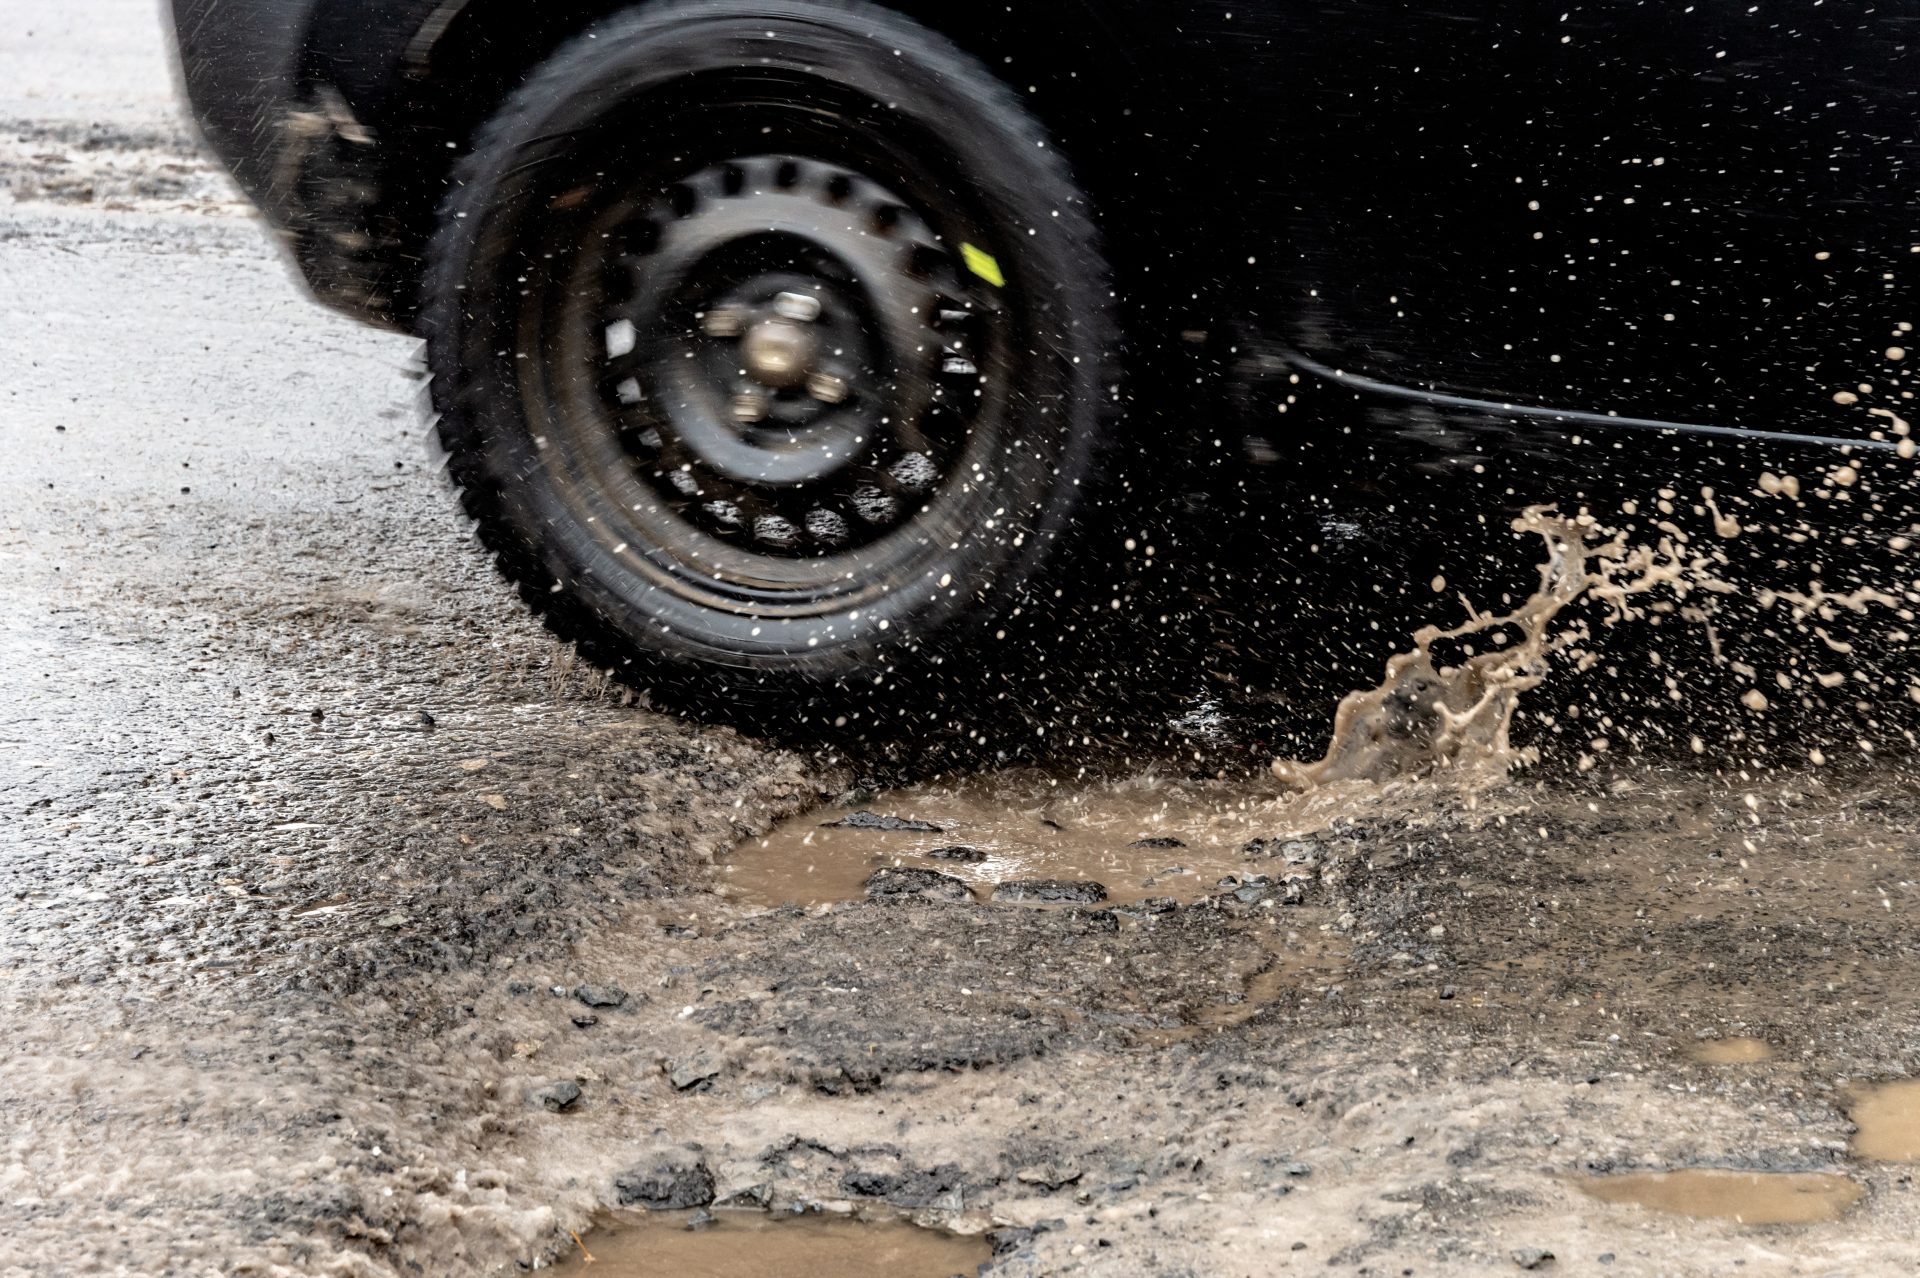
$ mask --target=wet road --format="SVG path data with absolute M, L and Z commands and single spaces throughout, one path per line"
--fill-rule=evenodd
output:
M 987 1239 L 995 1275 L 1361 1273 L 1887 1274 L 1908 1272 L 1919 1223 L 1911 1090 L 1875 1090 L 1920 1063 L 1919 804 L 1894 763 L 1755 780 L 1708 757 L 1689 773 L 1652 765 L 1478 795 L 1410 785 L 1335 787 L 1305 802 L 1282 799 L 1258 756 L 1224 779 L 1070 759 L 1046 776 L 853 794 L 850 768 L 650 712 L 549 642 L 494 579 L 423 446 L 412 342 L 360 329 L 308 303 L 174 122 L 145 4 L 34 5 L 33 36 L 0 31 L 0 368 L 0 900 L 0 1273 L 497 1274 L 567 1256 L 610 1207 L 885 1213 Z M 930 832 L 836 830 L 829 890 L 714 891 L 780 822 L 820 803 L 819 823 L 864 810 L 947 823 Z M 1112 879 L 1105 902 L 1075 889 L 992 900 L 961 871 Z M 1177 863 L 1239 866 L 1234 883 L 1155 885 Z M 997 866 L 1069 826 L 1074 857 Z M 872 900 L 860 884 L 894 864 L 956 879 L 886 877 Z M 979 863 L 924 855 L 974 842 Z
M 0 207 L 0 365 L 5 367 L 0 649 L 0 908 L 8 1150 L 0 1169 L 0 1271 L 37 1273 L 329 1267 L 415 1214 L 428 1187 L 402 1128 L 436 1121 L 438 1083 L 378 1044 L 404 1025 L 462 1015 L 455 987 L 394 997 L 413 971 L 509 972 L 530 938 L 575 935 L 644 887 L 736 837 L 737 824 L 798 789 L 790 766 L 729 738 L 628 709 L 529 622 L 493 577 L 423 448 L 411 341 L 355 328 L 297 293 L 266 237 L 195 154 L 173 111 L 151 8 L 117 3 L 80 22 L 66 6 L 45 6 L 37 30 L 6 32 L 1 167 L 15 201 Z M 550 1206 L 516 1205 L 517 1241 L 477 1253 L 504 1262 L 550 1244 Z

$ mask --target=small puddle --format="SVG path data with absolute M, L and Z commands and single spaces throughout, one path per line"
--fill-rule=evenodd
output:
M 992 1255 L 984 1238 L 958 1236 L 897 1221 L 867 1222 L 837 1217 L 724 1211 L 713 1213 L 710 1223 L 690 1229 L 691 1213 L 667 1212 L 618 1217 L 583 1238 L 585 1253 L 577 1249 L 550 1271 L 558 1275 L 589 1275 L 593 1278 L 864 1278 L 948 1278 L 955 1274 L 971 1274 Z
M 1698 1040 L 1688 1048 L 1687 1054 L 1694 1062 L 1711 1065 L 1750 1064 L 1772 1060 L 1777 1054 L 1773 1046 L 1761 1039 L 1743 1036 Z
M 1666 1172 L 1628 1173 L 1580 1181 L 1579 1188 L 1588 1195 L 1609 1203 L 1636 1205 L 1663 1212 L 1756 1225 L 1817 1223 L 1837 1219 L 1864 1195 L 1864 1187 L 1843 1175 L 1828 1173 L 1791 1173 L 1745 1172 L 1716 1169 L 1688 1169 Z
M 880 793 L 860 808 L 822 807 L 788 820 L 765 836 L 740 843 L 716 869 L 721 891 L 733 899 L 758 905 L 810 904 L 859 898 L 868 877 L 882 867 L 915 867 L 961 879 L 981 900 L 991 896 L 995 885 L 1012 881 L 1092 881 L 1103 885 L 1109 905 L 1166 897 L 1185 904 L 1222 890 L 1222 878 L 1264 873 L 1276 880 L 1315 872 L 1307 847 L 1282 850 L 1289 828 L 1310 829 L 1321 824 L 1263 780 L 1192 782 L 1138 774 L 1111 781 L 1063 780 L 1033 769 L 1013 769 Z M 1246 846 L 1255 839 L 1266 840 L 1264 855 L 1249 856 Z
M 1865 1159 L 1894 1162 L 1920 1161 L 1920 1080 L 1902 1080 L 1858 1089 L 1850 1105 L 1850 1117 L 1858 1129 L 1852 1143 L 1854 1153 Z

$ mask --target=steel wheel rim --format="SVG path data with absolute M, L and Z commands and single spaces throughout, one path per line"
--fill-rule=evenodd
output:
M 924 170 L 895 139 L 851 155 L 825 144 L 817 127 L 787 131 L 786 148 L 682 167 L 679 176 L 633 185 L 620 197 L 557 219 L 579 243 L 608 249 L 574 254 L 572 269 L 549 280 L 528 277 L 517 346 L 544 354 L 522 391 L 551 433 L 535 440 L 540 461 L 602 554 L 687 602 L 755 617 L 792 618 L 872 605 L 968 541 L 984 537 L 1016 547 L 1038 512 L 1047 472 L 1042 449 L 1013 449 L 1010 412 L 1022 309 L 1018 292 L 970 271 L 958 246 L 969 236 L 992 243 L 991 220 L 950 197 L 937 218 L 921 212 L 925 185 L 880 179 Z M 806 447 L 865 446 L 863 456 L 807 469 L 800 484 L 761 483 L 752 495 L 776 494 L 772 510 L 741 507 L 733 520 L 687 518 L 690 503 L 734 500 L 724 485 L 756 484 L 754 471 L 704 443 L 688 423 L 639 412 L 663 394 L 693 403 L 685 382 L 659 373 L 662 340 L 687 364 L 700 358 L 686 343 L 742 341 L 783 293 L 811 294 L 829 312 L 861 316 L 874 358 L 839 341 L 820 350 L 861 366 L 825 370 L 850 374 L 843 414 L 820 412 L 802 425 Z M 706 272 L 722 311 L 749 302 L 750 319 L 711 332 L 712 306 L 691 306 L 679 290 L 719 253 L 755 237 L 820 249 L 843 269 L 838 281 L 817 270 L 809 287 L 761 287 L 797 262 L 761 253 L 757 276 Z M 705 201 L 721 206 L 724 224 L 698 252 L 683 252 L 675 237 Z M 772 191 L 776 200 L 812 202 L 821 212 L 806 235 L 759 203 Z M 875 299 L 877 281 L 898 292 L 903 279 L 927 296 L 910 326 L 895 295 Z M 825 477 L 842 505 L 787 513 Z M 864 488 L 893 500 L 871 516 L 852 503 Z M 1020 510 L 995 483 L 1004 475 L 1033 498 Z M 916 371 L 899 362 L 909 326 L 923 362 Z M 632 269 L 664 251 L 679 259 L 665 272 Z M 883 281 L 869 263 L 889 252 L 900 278 Z M 785 517 L 790 528 L 770 537 L 756 522 L 767 513 Z M 701 421 L 711 431 L 718 401 L 709 381 Z M 524 258 L 534 272 L 557 255 L 536 249 Z M 786 398 L 813 393 L 806 380 L 788 381 Z M 658 210 L 677 201 L 675 223 L 662 227 Z M 896 415 L 901 402 L 924 408 L 919 419 Z M 551 198 L 548 209 L 565 207 L 571 192 Z

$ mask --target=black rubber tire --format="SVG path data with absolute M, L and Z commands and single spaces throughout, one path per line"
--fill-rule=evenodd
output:
M 552 630 L 627 682 L 702 715 L 737 718 L 804 705 L 815 722 L 841 715 L 926 714 L 933 687 L 943 714 L 966 718 L 1008 701 L 1008 667 L 1036 668 L 1068 628 L 1084 632 L 1063 610 L 1087 592 L 1059 588 L 1065 550 L 1088 536 L 1106 488 L 1120 399 L 1117 309 L 1089 205 L 1041 126 L 985 67 L 921 25 L 875 5 L 804 0 L 700 0 L 646 5 L 616 16 L 564 47 L 533 73 L 484 129 L 457 174 L 429 252 L 422 312 L 438 435 L 465 506 L 502 571 Z M 1006 406 L 1021 448 L 979 483 L 983 493 L 1005 485 L 1007 517 L 923 545 L 911 578 L 890 582 L 856 625 L 840 610 L 780 621 L 689 601 L 613 552 L 565 500 L 543 448 L 527 372 L 542 354 L 524 349 L 521 303 L 529 273 L 543 270 L 523 240 L 554 199 L 542 172 L 563 160 L 573 137 L 660 93 L 741 67 L 772 68 L 792 84 L 855 93 L 876 104 L 872 122 L 940 143 L 952 194 L 990 218 L 1004 278 L 1021 288 L 1020 366 Z

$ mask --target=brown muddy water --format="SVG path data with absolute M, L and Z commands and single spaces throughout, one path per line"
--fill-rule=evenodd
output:
M 880 793 L 858 807 L 826 807 L 803 813 L 740 845 L 715 869 L 721 893 L 749 906 L 809 905 L 860 898 L 871 875 L 886 867 L 920 867 L 959 879 L 979 900 L 991 899 L 998 885 L 1036 881 L 1100 884 L 1106 904 L 1124 905 L 1156 898 L 1187 904 L 1221 892 L 1256 874 L 1277 882 L 1316 876 L 1321 854 L 1310 838 L 1357 811 L 1394 814 L 1414 826 L 1435 816 L 1428 788 L 1416 783 L 1330 785 L 1306 794 L 1286 793 L 1266 777 L 1191 780 L 1170 769 L 1149 768 L 1112 778 L 1064 776 L 1037 768 L 1020 768 L 930 782 Z M 866 812 L 908 828 L 858 828 L 839 823 Z
M 1637 1206 L 1671 1214 L 1725 1220 L 1754 1226 L 1809 1224 L 1839 1219 L 1866 1193 L 1864 1187 L 1844 1175 L 1821 1173 L 1746 1172 L 1717 1169 L 1686 1169 L 1674 1171 L 1619 1174 L 1580 1183 L 1582 1192 L 1607 1203 Z
M 1773 1059 L 1777 1054 L 1776 1050 L 1763 1040 L 1747 1036 L 1732 1036 L 1702 1040 L 1689 1047 L 1687 1054 L 1694 1062 L 1710 1065 L 1733 1065 L 1762 1063 Z
M 1854 1152 L 1863 1159 L 1892 1162 L 1920 1162 L 1920 1080 L 1901 1080 L 1863 1088 L 1857 1091 L 1850 1107 L 1850 1116 L 1858 1129 L 1852 1143 Z
M 581 1239 L 575 1252 L 550 1272 L 596 1278 L 865 1278 L 949 1278 L 956 1274 L 972 1274 L 992 1253 L 984 1239 L 921 1228 L 901 1220 L 865 1221 L 814 1214 L 781 1216 L 764 1213 L 722 1211 L 696 1219 L 687 1211 L 620 1217 Z

